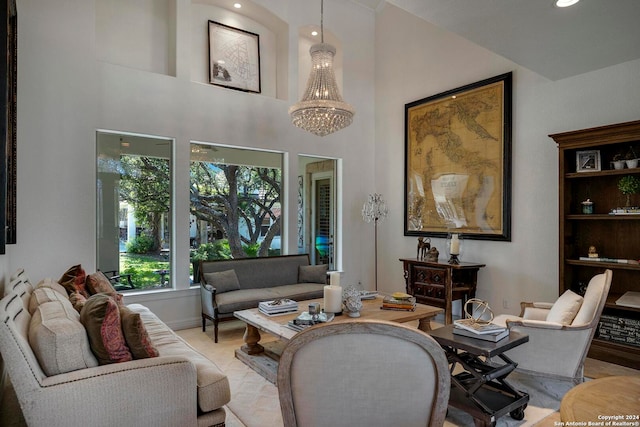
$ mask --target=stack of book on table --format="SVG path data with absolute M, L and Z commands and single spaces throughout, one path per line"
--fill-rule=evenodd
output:
M 390 310 L 415 311 L 416 305 L 416 299 L 411 295 L 399 292 L 384 297 L 381 309 Z
M 496 342 L 508 336 L 509 332 L 508 328 L 492 323 L 479 323 L 472 319 L 460 319 L 454 321 L 453 334 L 489 341 Z
M 265 301 L 259 302 L 258 308 L 260 312 L 268 316 L 285 315 L 283 314 L 296 313 L 298 310 L 298 306 L 297 302 L 290 299 L 283 298 L 269 301 Z
M 334 313 L 328 314 L 323 311 L 316 316 L 311 315 L 306 311 L 301 313 L 298 317 L 288 322 L 285 326 L 296 331 L 301 331 L 307 328 L 316 324 L 329 322 L 333 320 L 335 316 Z

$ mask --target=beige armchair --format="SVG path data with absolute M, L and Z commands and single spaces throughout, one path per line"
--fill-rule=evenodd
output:
M 495 318 L 493 322 L 507 326 L 512 330 L 529 335 L 529 342 L 506 352 L 506 355 L 518 364 L 518 370 L 539 375 L 570 379 L 577 384 L 584 380 L 583 374 L 584 362 L 606 301 L 612 278 L 612 271 L 607 269 L 604 273 L 594 276 L 590 281 L 574 319 L 568 324 L 547 320 L 555 305 L 551 303 L 521 303 L 522 311 L 519 317 L 511 315 L 500 315 Z
M 397 323 L 381 321 L 361 320 L 352 322 L 317 325 L 296 335 L 287 345 L 280 359 L 277 381 L 284 426 L 379 426 L 396 425 L 405 427 L 418 426 L 442 426 L 445 419 L 450 389 L 450 375 L 445 353 L 435 340 L 422 331 Z

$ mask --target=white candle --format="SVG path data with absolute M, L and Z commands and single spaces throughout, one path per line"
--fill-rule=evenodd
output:
M 334 271 L 329 273 L 330 279 L 329 284 L 335 286 L 340 286 L 340 272 L 336 271 Z
M 338 313 L 342 311 L 342 287 L 338 286 L 330 285 L 325 285 L 324 288 L 324 308 L 325 312 L 330 313 Z
M 450 249 L 450 253 L 453 254 L 457 255 L 459 254 L 460 246 L 460 242 L 459 238 L 457 234 L 453 234 L 452 236 Z

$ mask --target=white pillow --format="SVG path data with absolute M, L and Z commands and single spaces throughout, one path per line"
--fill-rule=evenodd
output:
M 51 376 L 82 369 L 98 366 L 98 362 L 91 350 L 86 330 L 80 322 L 79 315 L 73 307 L 69 308 L 60 301 L 49 301 L 37 306 L 29 325 L 28 337 L 29 343 L 42 369 L 47 376 Z
M 567 290 L 552 306 L 547 316 L 546 321 L 559 323 L 563 325 L 570 325 L 578 312 L 583 302 L 583 297 L 569 290 Z

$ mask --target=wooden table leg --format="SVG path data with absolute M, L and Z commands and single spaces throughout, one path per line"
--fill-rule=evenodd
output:
M 241 350 L 245 353 L 251 355 L 262 353 L 264 351 L 264 347 L 257 343 L 260 341 L 261 337 L 258 329 L 247 323 L 245 332 L 243 337 L 245 345 L 241 346 Z
M 432 329 L 430 325 L 430 321 L 436 316 L 429 316 L 431 317 L 423 318 L 419 319 L 418 328 L 420 330 L 424 332 L 428 332 L 433 330 Z

